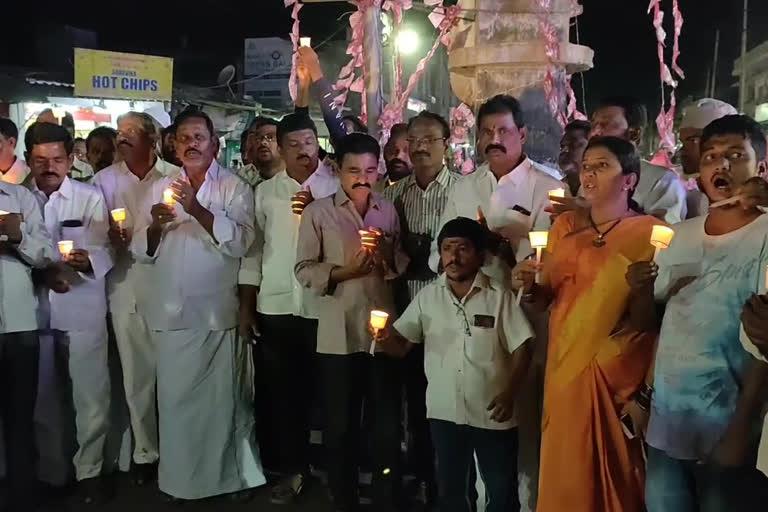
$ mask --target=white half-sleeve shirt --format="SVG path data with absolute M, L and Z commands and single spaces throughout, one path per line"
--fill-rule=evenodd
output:
M 511 375 L 511 359 L 514 351 L 535 335 L 512 292 L 479 271 L 470 291 L 463 299 L 458 299 L 448 286 L 445 274 L 419 292 L 403 314 L 393 325 L 394 329 L 412 343 L 424 343 L 425 355 L 425 371 L 428 382 L 426 397 L 427 417 L 489 430 L 505 430 L 517 426 L 515 417 L 505 423 L 492 421 L 487 406 L 508 385 Z

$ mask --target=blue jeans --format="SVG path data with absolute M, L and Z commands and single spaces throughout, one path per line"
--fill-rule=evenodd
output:
M 722 468 L 708 464 L 700 464 L 696 461 L 674 459 L 662 451 L 649 446 L 646 485 L 646 499 L 648 512 L 752 512 L 766 509 L 768 496 L 768 480 L 754 467 Z
M 519 512 L 517 469 L 518 436 L 517 429 L 501 430 L 482 429 L 440 420 L 430 420 L 432 438 L 437 457 L 437 476 L 439 499 L 439 511 L 444 512 L 469 512 L 474 509 L 469 498 L 469 486 L 471 470 L 474 466 L 473 454 L 477 455 L 479 471 L 486 489 L 486 512 Z

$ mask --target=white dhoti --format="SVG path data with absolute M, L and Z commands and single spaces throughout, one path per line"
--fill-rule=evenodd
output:
M 156 350 L 154 340 L 143 316 L 135 312 L 126 313 L 113 310 L 111 318 L 122 369 L 125 398 L 128 406 L 131 428 L 134 440 L 133 461 L 138 464 L 155 463 L 159 456 L 158 443 L 156 401 Z
M 41 359 L 38 400 L 36 408 L 37 435 L 41 457 L 40 467 L 41 479 L 59 485 L 67 472 L 61 461 L 69 455 L 69 429 L 73 413 L 77 445 L 77 449 L 72 460 L 78 481 L 101 475 L 105 457 L 105 445 L 109 428 L 110 396 L 110 383 L 108 361 L 107 327 L 105 322 L 101 327 L 83 331 L 53 331 L 52 336 L 41 332 Z M 59 396 L 64 399 L 56 403 Z
M 180 499 L 198 499 L 234 492 L 262 485 L 266 482 L 262 469 L 255 439 L 253 409 L 253 366 L 250 347 L 237 338 L 236 329 L 213 331 L 198 329 L 152 332 L 157 349 L 157 372 L 160 445 L 159 484 L 161 491 Z

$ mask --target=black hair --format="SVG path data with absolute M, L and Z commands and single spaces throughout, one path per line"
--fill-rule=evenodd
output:
M 211 136 L 215 138 L 216 136 L 215 128 L 211 119 L 205 112 L 197 108 L 189 107 L 176 116 L 173 123 L 176 127 L 178 129 L 182 124 L 191 119 L 202 119 L 204 122 Z
M 440 231 L 437 241 L 438 250 L 440 248 L 444 239 L 457 237 L 464 238 L 470 241 L 478 252 L 484 251 L 487 247 L 487 233 L 480 223 L 475 220 L 465 217 L 457 217 L 446 223 Z
M 176 125 L 177 124 L 173 123 L 166 127 L 161 129 L 161 139 L 164 139 L 166 136 L 171 135 L 175 135 L 176 131 Z
M 615 107 L 621 108 L 624 112 L 624 116 L 627 121 L 629 128 L 634 128 L 643 129 L 648 123 L 648 115 L 647 110 L 644 104 L 635 98 L 627 96 L 613 96 L 604 98 L 601 101 L 598 108 Z
M 636 147 L 632 142 L 622 138 L 611 136 L 602 136 L 592 138 L 585 149 L 585 153 L 591 149 L 597 147 L 601 147 L 606 149 L 612 153 L 618 160 L 621 168 L 622 175 L 636 174 L 638 183 L 639 182 L 641 170 L 641 159 Z M 634 189 L 629 191 L 628 196 L 628 203 L 630 208 L 638 212 L 642 213 L 642 209 L 638 203 L 632 199 Z
M 588 135 L 591 130 L 591 123 L 587 121 L 583 120 L 573 120 L 567 124 L 564 128 L 564 132 L 575 131 L 585 131 Z
M 392 140 L 398 137 L 407 136 L 408 128 L 408 124 L 404 123 L 398 123 L 393 125 L 390 131 L 390 135 L 389 140 Z
M 0 135 L 7 139 L 10 138 L 14 138 L 18 140 L 18 129 L 15 123 L 11 120 L 7 118 L 0 117 Z
M 340 139 L 336 148 L 336 160 L 340 167 L 343 163 L 344 157 L 348 154 L 353 154 L 357 155 L 366 154 L 370 154 L 374 155 L 377 163 L 379 159 L 381 150 L 378 141 L 370 135 L 358 132 L 349 134 Z
M 478 111 L 477 120 L 477 125 L 480 126 L 483 117 L 494 114 L 502 114 L 511 113 L 513 117 L 516 126 L 519 130 L 525 126 L 524 115 L 521 104 L 514 96 L 500 94 L 493 97 L 481 105 Z
M 439 124 L 441 127 L 444 139 L 448 140 L 451 135 L 450 125 L 441 115 L 425 110 L 410 119 L 407 125 L 408 129 L 412 128 L 412 126 L 418 122 L 431 121 Z
M 50 143 L 62 143 L 68 156 L 73 152 L 74 140 L 67 129 L 59 125 L 45 122 L 35 122 L 26 130 L 25 139 L 26 152 L 31 153 L 35 145 Z
M 756 154 L 757 160 L 762 161 L 766 159 L 767 146 L 765 133 L 759 123 L 750 117 L 745 115 L 729 115 L 713 121 L 704 128 L 700 143 L 702 147 L 710 139 L 715 136 L 732 134 L 737 135 L 741 135 L 747 140 L 749 140 Z
M 353 115 L 347 115 L 342 116 L 342 121 L 348 121 L 352 122 L 355 128 L 355 132 L 367 134 L 369 133 L 368 128 L 363 123 L 361 119 Z
M 82 142 L 85 143 L 85 138 L 81 137 L 75 137 L 73 140 L 74 143 Z
M 284 116 L 277 126 L 277 142 L 281 147 L 284 136 L 290 133 L 303 130 L 311 130 L 317 138 L 317 127 L 310 117 L 306 114 L 300 113 L 301 114 L 294 113 Z
M 279 126 L 279 123 L 274 119 L 262 116 L 258 116 L 253 119 L 248 128 L 246 132 L 257 130 L 262 127 L 269 125 L 277 127 Z
M 99 126 L 93 130 L 89 132 L 89 133 L 85 140 L 87 149 L 91 147 L 92 141 L 95 139 L 110 139 L 116 142 L 117 134 L 116 130 L 108 126 Z

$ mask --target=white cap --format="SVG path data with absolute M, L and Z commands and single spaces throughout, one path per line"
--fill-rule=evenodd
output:
M 166 128 L 171 124 L 171 120 L 170 115 L 160 106 L 156 105 L 148 108 L 144 112 L 153 118 L 162 128 Z
M 686 128 L 703 129 L 714 120 L 719 119 L 728 115 L 735 115 L 739 113 L 732 105 L 716 99 L 709 98 L 705 98 L 696 101 L 694 104 L 684 109 L 683 116 L 680 128 Z

